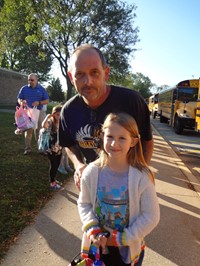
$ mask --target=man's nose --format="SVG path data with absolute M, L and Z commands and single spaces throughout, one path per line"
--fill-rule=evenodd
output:
M 90 75 L 85 75 L 84 80 L 84 84 L 88 85 L 91 84 L 91 79 Z

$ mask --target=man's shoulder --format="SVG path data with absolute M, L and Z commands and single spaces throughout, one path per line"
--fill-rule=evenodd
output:
M 82 105 L 83 102 L 81 98 L 77 93 L 76 95 L 71 98 L 64 103 L 63 108 L 66 109 L 71 108 L 73 107 Z
M 21 90 L 28 89 L 29 89 L 29 86 L 27 84 L 23 86 L 22 85 Z
M 42 86 L 42 85 L 38 83 L 36 87 L 39 89 L 44 90 L 46 89 Z
M 123 95 L 131 95 L 138 96 L 140 95 L 138 91 L 136 91 L 136 90 L 121 86 L 111 85 L 110 88 L 111 86 L 111 90 L 114 94 L 115 93 L 117 92 L 117 96 L 118 94 Z
M 112 85 L 111 88 L 111 97 L 113 101 L 119 100 L 122 101 L 134 101 L 134 102 L 139 100 L 140 98 L 141 100 L 141 96 L 138 91 L 124 87 L 120 86 L 116 86 Z

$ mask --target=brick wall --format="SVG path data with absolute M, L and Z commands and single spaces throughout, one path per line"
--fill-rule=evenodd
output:
M 17 100 L 17 96 L 19 91 L 21 87 L 27 84 L 27 80 L 28 76 L 24 74 L 22 74 L 18 72 L 11 71 L 3 68 L 0 68 L 0 104 L 16 104 Z

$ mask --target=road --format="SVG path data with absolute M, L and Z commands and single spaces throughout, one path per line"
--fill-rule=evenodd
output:
M 170 145 L 180 158 L 190 170 L 195 177 L 200 181 L 200 133 L 198 133 L 192 130 L 184 130 L 182 135 L 178 135 L 175 133 L 173 128 L 168 125 L 170 124 L 164 123 L 160 123 L 159 118 L 158 116 L 156 119 L 151 118 L 151 122 L 152 124 L 160 134 L 168 143 Z

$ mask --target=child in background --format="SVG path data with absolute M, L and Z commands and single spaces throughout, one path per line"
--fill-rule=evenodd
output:
M 62 153 L 62 155 L 60 163 L 58 170 L 61 174 L 67 174 L 73 172 L 73 169 L 70 167 L 69 162 L 68 156 L 66 151 L 65 148 L 63 148 Z
M 102 128 L 103 136 L 103 148 L 98 159 L 86 167 L 81 178 L 81 189 L 78 201 L 78 209 L 83 228 L 82 253 L 83 257 L 87 257 L 91 243 L 101 249 L 101 260 L 108 266 L 138 266 L 142 265 L 145 244 L 144 237 L 152 231 L 158 223 L 160 218 L 160 213 L 159 206 L 154 184 L 154 178 L 153 174 L 146 163 L 143 156 L 141 140 L 135 120 L 127 114 L 121 113 L 117 114 L 109 114 L 105 120 Z M 108 239 L 100 233 L 106 231 L 110 231 L 110 236 Z
M 61 110 L 62 106 L 59 105 L 54 107 L 53 106 L 52 113 L 47 115 L 42 123 L 42 127 L 51 129 L 50 132 L 49 149 L 47 153 L 50 163 L 49 175 L 50 187 L 54 190 L 59 190 L 62 188 L 60 182 L 56 180 L 56 176 L 58 168 L 59 167 L 62 155 L 62 147 L 58 145 L 58 131 L 60 115 Z

